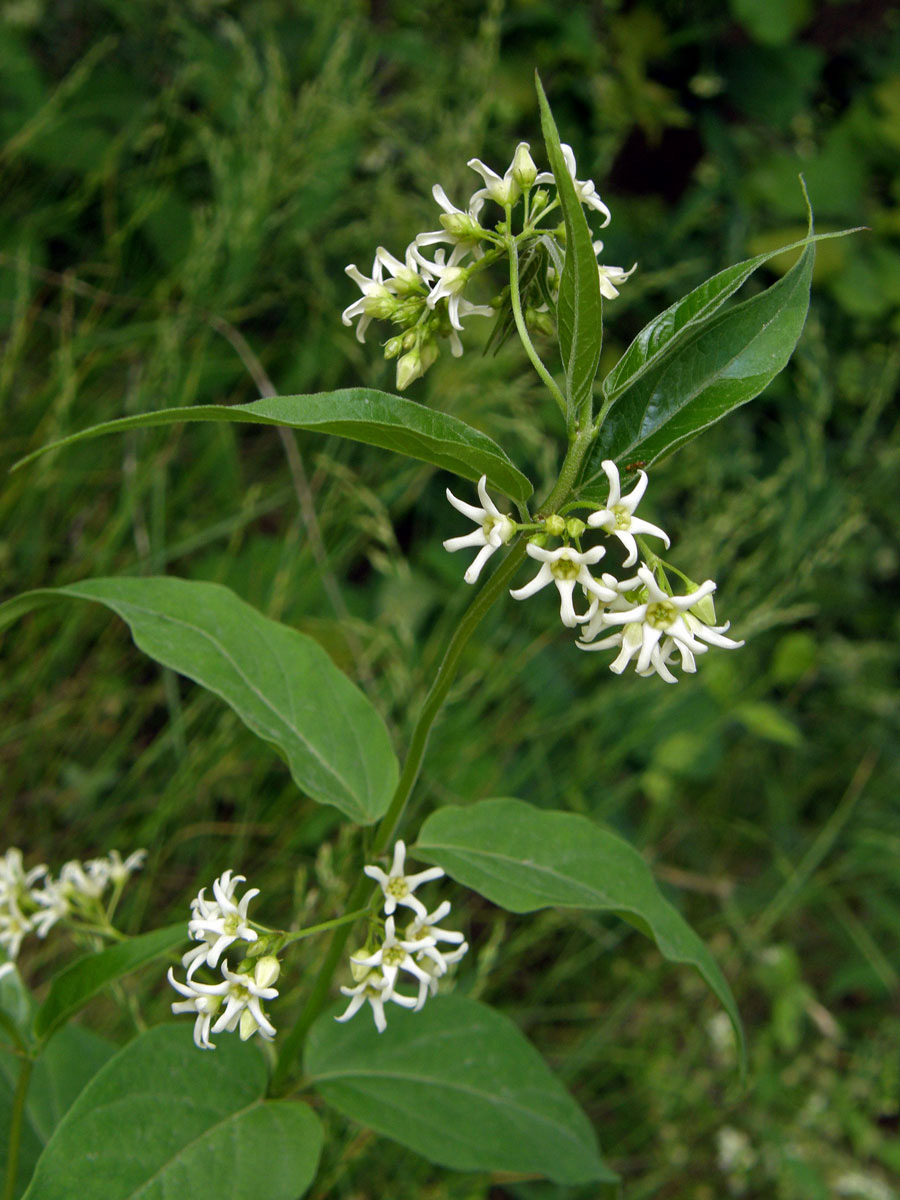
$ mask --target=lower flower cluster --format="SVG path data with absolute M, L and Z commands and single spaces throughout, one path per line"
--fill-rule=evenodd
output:
M 422 1008 L 428 996 L 437 993 L 440 978 L 466 954 L 468 946 L 461 932 L 443 929 L 438 925 L 450 912 L 450 904 L 445 900 L 430 913 L 414 893 L 421 884 L 443 877 L 444 871 L 437 866 L 412 875 L 405 874 L 405 844 L 399 840 L 395 846 L 391 870 L 387 873 L 377 866 L 365 866 L 365 873 L 377 882 L 382 891 L 384 920 L 362 948 L 349 957 L 354 985 L 341 987 L 341 993 L 351 998 L 347 1010 L 335 1019 L 341 1022 L 349 1020 L 368 1002 L 378 1031 L 383 1032 L 386 1027 L 385 1004 L 389 1002 L 417 1011 Z M 397 990 L 401 970 L 417 983 L 417 994 L 411 995 Z M 398 906 L 408 908 L 413 917 L 399 934 L 396 927 Z M 455 949 L 441 950 L 438 943 L 446 943 Z
M 224 1032 L 238 1032 L 243 1041 L 257 1033 L 266 1040 L 274 1038 L 276 1031 L 263 1008 L 263 1002 L 275 999 L 279 994 L 274 985 L 280 973 L 280 963 L 274 954 L 253 955 L 254 943 L 260 943 L 259 935 L 248 920 L 248 903 L 259 894 L 259 889 L 248 889 L 238 901 L 234 896 L 238 884 L 246 882 L 245 877 L 228 870 L 213 882 L 211 900 L 204 887 L 191 903 L 192 917 L 188 925 L 189 935 L 199 943 L 182 957 L 182 964 L 186 969 L 186 982 L 179 981 L 170 967 L 167 980 L 185 999 L 172 1003 L 173 1014 L 189 1013 L 195 1015 L 194 1042 L 200 1049 L 216 1049 L 211 1036 Z M 233 969 L 223 955 L 236 943 L 245 943 L 251 950 Z M 214 983 L 200 981 L 195 975 L 202 966 L 218 970 L 220 978 Z
M 538 572 L 527 584 L 510 592 L 513 599 L 525 600 L 552 583 L 558 591 L 562 624 L 579 629 L 578 648 L 586 651 L 619 650 L 609 668 L 619 674 L 634 660 L 637 675 L 658 675 L 667 683 L 677 683 L 673 665 L 689 673 L 696 671 L 696 657 L 706 652 L 710 645 L 734 650 L 744 643 L 724 636 L 729 624 L 716 625 L 712 597 L 717 585 L 710 579 L 698 585 L 685 579 L 688 589 L 681 597 L 672 594 L 663 560 L 645 548 L 644 553 L 654 566 L 642 561 L 633 577 L 622 579 L 604 571 L 598 580 L 590 571 L 607 555 L 604 545 L 582 548 L 582 537 L 594 529 L 617 539 L 627 553 L 622 566 L 632 568 L 639 561 L 639 540 L 651 535 L 670 547 L 669 537 L 661 528 L 633 514 L 648 485 L 647 474 L 639 469 L 637 483 L 627 495 L 622 494 L 620 476 L 615 463 L 608 459 L 601 464 L 610 485 L 605 506 L 590 513 L 586 520 L 554 514 L 531 526 L 522 526 L 500 512 L 487 493 L 485 476 L 477 484 L 482 506 L 469 505 L 447 491 L 449 502 L 477 525 L 475 532 L 443 542 L 448 551 L 478 546 L 478 554 L 463 576 L 467 583 L 475 583 L 486 561 L 521 529 L 537 530 L 526 546 L 527 555 L 540 564 Z M 547 538 L 556 538 L 564 544 L 548 549 Z M 580 614 L 575 607 L 580 596 L 587 607 Z
M 124 861 L 116 849 L 105 856 L 84 862 L 72 860 L 64 864 L 55 879 L 46 865 L 41 864 L 26 871 L 21 850 L 12 846 L 0 859 L 0 945 L 11 960 L 17 957 L 25 937 L 32 933 L 43 939 L 58 921 L 66 919 L 75 926 L 103 927 L 107 925 L 123 888 L 130 875 L 141 868 L 146 857 L 146 850 L 133 851 Z M 109 899 L 103 899 L 110 890 Z

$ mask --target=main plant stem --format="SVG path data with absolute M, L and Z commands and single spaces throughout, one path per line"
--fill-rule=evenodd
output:
M 10 1123 L 5 1184 L 3 1194 L 3 1200 L 12 1200 L 15 1195 L 25 1105 L 30 1078 L 34 1063 L 31 1058 L 22 1058 L 19 1077 L 13 1101 Z

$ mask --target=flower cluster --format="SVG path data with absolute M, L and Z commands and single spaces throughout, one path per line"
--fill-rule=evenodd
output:
M 16 958 L 26 935 L 33 933 L 44 939 L 58 920 L 67 919 L 76 929 L 79 925 L 103 929 L 108 923 L 122 890 L 130 875 L 141 868 L 146 857 L 146 850 L 135 851 L 123 861 L 118 851 L 114 850 L 104 857 L 81 862 L 74 859 L 65 863 L 55 880 L 46 865 L 37 865 L 26 872 L 21 851 L 13 846 L 0 859 L 0 945 L 11 960 Z M 104 902 L 104 894 L 111 888 L 111 896 Z
M 632 578 L 620 579 L 608 572 L 596 579 L 590 571 L 607 555 L 604 545 L 581 548 L 584 535 L 594 529 L 619 540 L 626 553 L 622 567 L 633 568 L 639 559 L 638 537 L 659 538 L 668 549 L 670 541 L 664 530 L 634 513 L 647 488 L 647 474 L 639 469 L 636 485 L 624 496 L 617 467 L 610 459 L 601 464 L 610 485 L 605 506 L 590 513 L 586 520 L 554 514 L 533 525 L 521 525 L 501 514 L 487 493 L 485 476 L 477 485 L 482 507 L 466 504 L 447 491 L 451 504 L 479 526 L 473 533 L 443 542 L 450 552 L 465 547 L 481 547 L 465 575 L 466 582 L 475 583 L 487 559 L 520 529 L 538 531 L 526 546 L 527 554 L 541 565 L 532 580 L 509 594 L 518 601 L 528 598 L 552 583 L 558 590 L 561 622 L 568 628 L 579 628 L 578 648 L 587 651 L 619 649 L 609 669 L 621 674 L 634 658 L 636 672 L 643 676 L 656 674 L 670 684 L 678 681 L 670 666 L 679 664 L 688 674 L 696 671 L 696 656 L 705 653 L 710 645 L 732 649 L 744 644 L 724 636 L 729 624 L 717 625 L 711 597 L 717 586 L 711 579 L 697 586 L 689 581 L 686 595 L 672 595 L 662 560 L 645 549 L 654 566 L 643 561 Z M 584 597 L 585 612 L 576 612 L 576 596 Z M 552 550 L 545 545 L 549 536 L 563 542 Z
M 363 948 L 349 957 L 354 985 L 341 987 L 341 993 L 351 998 L 347 1010 L 335 1020 L 343 1022 L 352 1018 L 366 1002 L 370 1004 L 377 1030 L 382 1033 L 386 1027 L 385 1004 L 391 1002 L 413 1010 L 420 1010 L 429 994 L 436 995 L 439 979 L 469 950 L 462 933 L 440 928 L 439 924 L 450 912 L 450 904 L 445 900 L 430 913 L 414 893 L 421 884 L 443 877 L 444 871 L 437 866 L 412 875 L 404 873 L 406 849 L 402 840 L 395 845 L 391 870 L 387 873 L 377 866 L 365 866 L 364 873 L 377 882 L 383 893 L 384 922 Z M 399 971 L 405 971 L 417 981 L 418 989 L 415 996 L 397 992 Z M 408 908 L 414 916 L 399 934 L 396 927 L 398 907 Z M 450 951 L 441 950 L 437 945 L 442 942 L 454 946 Z
M 481 177 L 483 185 L 472 194 L 465 208 L 456 208 L 440 185 L 433 186 L 433 197 L 441 209 L 439 229 L 419 233 L 406 249 L 402 261 L 381 246 L 377 249 L 369 277 L 351 263 L 345 269 L 363 294 L 341 314 L 345 326 L 357 320 L 356 335 L 362 343 L 372 319 L 388 321 L 399 331 L 385 343 L 385 358 L 397 360 L 396 379 L 400 391 L 426 372 L 438 357 L 438 339 L 448 338 L 453 356 L 462 355 L 463 320 L 473 316 L 493 316 L 504 301 L 489 305 L 474 303 L 464 295 L 471 279 L 509 253 L 509 238 L 514 238 L 517 256 L 528 262 L 536 255 L 541 267 L 522 278 L 521 295 L 526 320 L 533 328 L 546 332 L 553 330 L 546 297 L 554 300 L 559 284 L 559 267 L 565 255 L 564 230 L 543 224 L 561 203 L 544 186 L 557 187 L 550 172 L 539 173 L 530 155 L 529 143 L 521 142 L 502 177 L 476 157 L 466 164 Z M 563 156 L 578 197 L 586 208 L 601 215 L 603 227 L 611 217 L 592 180 L 578 181 L 572 147 L 562 145 Z M 633 271 L 599 264 L 604 243 L 595 240 L 600 292 L 610 300 Z M 522 202 L 520 232 L 513 234 L 513 210 Z M 484 217 L 486 203 L 500 210 L 492 220 Z
M 279 994 L 274 985 L 280 973 L 280 963 L 274 954 L 253 954 L 259 948 L 260 936 L 247 917 L 248 903 L 259 893 L 259 889 L 248 889 L 239 900 L 235 898 L 235 890 L 246 878 L 229 870 L 213 882 L 211 899 L 207 899 L 204 887 L 191 903 L 192 917 L 188 924 L 189 935 L 199 944 L 184 954 L 182 964 L 186 969 L 186 982 L 177 980 L 171 967 L 168 972 L 168 981 L 185 999 L 171 1003 L 173 1014 L 190 1013 L 195 1016 L 193 1039 L 199 1049 L 215 1049 L 211 1035 L 238 1030 L 241 1039 L 246 1040 L 256 1033 L 268 1041 L 274 1038 L 276 1032 L 262 1006 L 264 1001 L 275 999 Z M 233 969 L 224 956 L 235 943 L 245 943 L 254 949 Z M 218 970 L 221 978 L 212 984 L 198 980 L 195 975 L 202 966 Z

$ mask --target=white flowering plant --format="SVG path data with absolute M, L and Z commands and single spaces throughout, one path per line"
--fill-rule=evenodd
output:
M 411 457 L 458 477 L 448 495 L 446 551 L 475 551 L 462 576 L 474 593 L 449 640 L 400 761 L 380 714 L 313 638 L 265 616 L 221 585 L 171 577 L 100 578 L 23 595 L 0 607 L 0 628 L 37 605 L 62 597 L 98 602 L 127 623 L 142 651 L 222 698 L 258 737 L 276 747 L 303 796 L 337 810 L 355 833 L 358 870 L 339 912 L 314 926 L 286 914 L 280 927 L 258 923 L 271 902 L 232 868 L 201 885 L 183 921 L 129 937 L 112 923 L 119 896 L 146 852 L 66 863 L 56 876 L 10 849 L 0 863 L 0 1018 L 20 1070 L 12 1106 L 5 1200 L 18 1194 L 19 1149 L 32 1076 L 49 1079 L 70 1018 L 142 965 L 168 956 L 168 1004 L 177 1020 L 140 1031 L 90 1078 L 33 1166 L 28 1200 L 225 1188 L 234 1197 L 256 1198 L 264 1171 L 267 1195 L 294 1200 L 316 1176 L 324 1130 L 308 1089 L 341 1113 L 445 1167 L 545 1177 L 563 1186 L 614 1182 L 588 1118 L 512 1020 L 472 995 L 478 938 L 443 924 L 465 893 L 435 894 L 439 880 L 449 881 L 516 915 L 551 907 L 616 913 L 654 940 L 663 957 L 695 967 L 728 1014 L 743 1062 L 742 1028 L 729 988 L 708 948 L 663 895 L 638 851 L 586 816 L 502 797 L 420 812 L 416 787 L 433 727 L 486 612 L 508 597 L 525 602 L 552 584 L 556 592 L 534 601 L 535 611 L 583 654 L 602 653 L 597 674 L 634 672 L 646 688 L 688 682 L 706 655 L 742 646 L 714 608 L 715 582 L 686 575 L 653 508 L 648 470 L 757 393 L 787 364 L 804 325 L 816 240 L 811 220 L 794 265 L 774 283 L 734 306 L 726 303 L 780 248 L 725 269 L 653 319 L 600 380 L 604 316 L 638 268 L 609 266 L 596 231 L 613 226 L 613 213 L 563 142 L 538 83 L 547 168 L 541 171 L 522 141 L 502 174 L 475 157 L 467 163 L 481 183 L 461 208 L 436 183 L 437 227 L 415 235 L 400 258 L 378 246 L 368 275 L 351 263 L 346 273 L 361 292 L 342 312 L 361 342 L 378 327 L 400 391 L 415 388 L 446 345 L 458 357 L 481 319 L 493 321 L 489 346 L 515 337 L 558 410 L 559 473 L 537 501 L 528 470 L 482 431 L 411 398 L 362 387 L 304 396 L 269 395 L 252 404 L 170 409 L 128 417 L 72 435 L 56 446 L 118 430 L 188 421 L 238 421 L 339 435 Z M 53 977 L 38 1004 L 16 968 L 27 938 L 45 939 L 55 926 L 68 927 L 88 951 Z M 314 974 L 292 977 L 290 947 L 315 936 L 324 939 Z M 488 303 L 482 282 L 500 273 L 501 289 Z

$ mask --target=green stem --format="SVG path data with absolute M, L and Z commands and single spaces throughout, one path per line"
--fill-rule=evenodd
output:
M 483 618 L 505 590 L 524 559 L 526 542 L 522 539 L 517 543 L 496 572 L 474 598 L 453 634 L 413 731 L 405 763 L 389 807 L 377 828 L 372 846 L 372 854 L 381 854 L 393 837 L 418 778 L 432 726 L 455 679 L 464 648 Z M 270 1094 L 283 1094 L 289 1087 L 289 1074 L 310 1028 L 327 1000 L 333 975 L 342 958 L 351 927 L 347 922 L 334 936 L 298 1021 L 285 1038 L 270 1084 Z M 363 874 L 348 899 L 347 905 L 352 911 L 361 908 L 372 894 L 372 883 Z
M 27 1058 L 22 1061 L 11 1113 L 7 1159 L 6 1179 L 3 1194 L 3 1200 L 12 1200 L 16 1192 L 17 1173 L 26 1098 L 31 1074 L 34 1064 L 32 1059 Z
M 510 298 L 515 322 L 518 333 L 526 352 L 536 371 L 553 396 L 564 418 L 567 418 L 567 406 L 564 396 L 547 368 L 538 355 L 531 340 L 522 311 L 519 284 L 518 252 L 516 239 L 508 235 L 507 242 L 510 272 Z
M 284 934 L 281 946 L 286 947 L 298 941 L 322 932 L 352 923 L 368 912 L 368 907 L 359 907 L 339 917 L 290 933 Z M 256 924 L 255 928 L 263 928 Z M 271 933 L 277 931 L 266 931 Z

